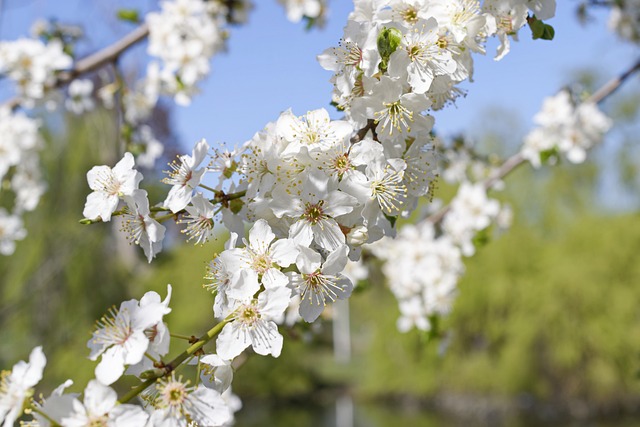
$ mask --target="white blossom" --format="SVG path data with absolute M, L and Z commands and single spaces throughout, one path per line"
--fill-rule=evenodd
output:
M 20 361 L 14 365 L 11 371 L 2 371 L 0 374 L 0 421 L 3 427 L 12 427 L 17 419 L 22 413 L 25 400 L 33 396 L 33 388 L 42 378 L 43 370 L 46 364 L 46 358 L 42 350 L 42 347 L 38 346 L 32 350 L 29 358 L 29 362 Z

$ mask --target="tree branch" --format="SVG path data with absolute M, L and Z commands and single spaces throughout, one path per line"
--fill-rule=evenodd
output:
M 591 103 L 598 104 L 602 102 L 615 92 L 619 87 L 635 73 L 640 71 L 640 60 L 638 60 L 627 70 L 617 77 L 609 81 L 584 101 L 584 103 Z M 508 175 L 526 161 L 519 151 L 510 157 L 488 178 L 483 182 L 483 186 L 487 191 L 493 188 L 494 185 Z M 447 205 L 426 219 L 434 224 L 438 224 L 450 210 L 450 205 Z
M 131 390 L 118 400 L 121 403 L 126 403 L 138 395 L 147 388 L 153 384 L 159 379 L 168 375 L 205 345 L 209 341 L 220 333 L 224 326 L 231 321 L 231 316 L 230 316 L 217 324 L 201 337 L 197 342 L 193 344 L 170 362 L 164 365 L 164 372 L 161 374 L 148 379 L 141 384 Z
M 140 26 L 114 43 L 86 57 L 76 61 L 75 65 L 71 70 L 62 72 L 58 74 L 54 87 L 58 88 L 79 76 L 98 69 L 107 64 L 111 63 L 115 60 L 124 52 L 132 46 L 143 40 L 149 34 L 149 30 L 146 23 Z M 20 105 L 20 98 L 16 97 L 5 102 L 4 106 L 13 110 Z

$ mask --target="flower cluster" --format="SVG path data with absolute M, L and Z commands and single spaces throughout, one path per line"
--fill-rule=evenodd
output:
M 609 27 L 618 33 L 622 37 L 636 43 L 640 41 L 640 1 L 636 0 L 619 0 L 610 3 L 612 8 L 609 20 Z
M 38 122 L 21 113 L 14 113 L 7 109 L 0 109 L 0 154 L 0 180 L 3 188 L 2 192 L 9 189 L 13 193 L 12 214 L 8 213 L 4 208 L 0 208 L 0 254 L 9 255 L 13 253 L 15 248 L 15 241 L 23 238 L 26 234 L 22 224 L 22 214 L 26 211 L 31 211 L 35 209 L 46 187 L 41 177 L 39 157 L 38 152 L 42 147 L 42 142 L 38 132 Z
M 286 11 L 287 19 L 292 22 L 298 22 L 305 18 L 313 20 L 321 18 L 326 8 L 325 0 L 277 0 L 282 4 Z
M 21 361 L 14 365 L 11 371 L 4 371 L 0 372 L 0 422 L 3 422 L 3 427 L 9 427 L 13 425 L 15 420 L 21 415 L 26 400 L 33 396 L 33 389 L 42 378 L 43 371 L 46 364 L 46 360 L 41 347 L 35 347 L 31 353 L 28 362 Z
M 18 91 L 24 102 L 30 103 L 34 100 L 39 100 L 44 97 L 48 89 L 52 88 L 56 81 L 55 72 L 71 67 L 72 58 L 64 52 L 62 43 L 55 39 L 46 44 L 38 40 L 23 38 L 15 41 L 0 43 L 0 74 L 4 74 L 18 85 Z
M 69 97 L 66 99 L 65 106 L 68 110 L 78 115 L 93 110 L 95 103 L 91 96 L 93 91 L 94 86 L 92 81 L 88 79 L 76 79 L 69 84 L 68 91 Z
M 105 165 L 93 167 L 87 174 L 88 185 L 94 191 L 88 195 L 83 212 L 86 220 L 108 222 L 123 200 L 126 206 L 118 214 L 123 216 L 122 230 L 127 233 L 131 242 L 141 246 L 150 262 L 161 249 L 165 231 L 165 227 L 152 218 L 146 191 L 138 188 L 143 177 L 141 173 L 134 169 L 134 159 L 132 153 L 125 153 L 124 157 L 112 168 Z
M 408 225 L 402 228 L 395 240 L 387 239 L 370 247 L 375 255 L 385 262 L 382 269 L 392 291 L 398 300 L 401 316 L 398 321 L 398 330 L 405 332 L 414 327 L 423 330 L 430 330 L 432 317 L 448 314 L 457 292 L 457 283 L 464 271 L 462 256 L 471 256 L 476 252 L 474 239 L 480 232 L 485 232 L 492 223 L 498 220 L 498 216 L 501 212 L 500 205 L 496 200 L 488 199 L 482 183 L 472 184 L 466 181 L 460 185 L 456 195 L 449 205 L 449 209 L 438 227 L 429 220 L 425 220 L 415 225 Z
M 421 133 L 428 132 L 433 124 L 429 118 L 420 114 L 429 109 L 438 110 L 464 93 L 457 85 L 472 76 L 473 70 L 472 52 L 485 53 L 484 43 L 488 36 L 498 36 L 501 42 L 496 59 L 501 59 L 509 50 L 509 37 L 515 38 L 519 29 L 525 24 L 530 10 L 543 20 L 552 17 L 555 12 L 555 1 L 499 0 L 486 0 L 482 6 L 478 0 L 387 0 L 372 2 L 355 0 L 355 10 L 351 15 L 339 47 L 328 49 L 318 57 L 323 68 L 335 72 L 332 81 L 334 85 L 333 100 L 360 128 L 369 120 L 376 120 L 378 134 L 383 141 L 395 143 L 407 137 L 420 137 Z
M 153 62 L 149 65 L 146 86 L 147 95 L 156 96 L 161 93 L 171 94 L 179 104 L 188 105 L 192 96 L 197 90 L 197 83 L 209 74 L 210 66 L 210 58 L 224 46 L 224 35 L 223 31 L 227 9 L 221 2 L 196 0 L 175 0 L 161 2 L 161 11 L 147 14 L 146 20 L 149 27 L 149 37 L 148 54 L 161 60 L 161 64 Z
M 461 251 L 445 233 L 437 237 L 435 228 L 431 222 L 423 220 L 420 224 L 403 226 L 395 239 L 386 239 L 372 246 L 373 253 L 384 262 L 382 269 L 391 290 L 398 301 L 401 316 L 396 323 L 399 331 L 406 332 L 414 327 L 426 331 L 431 329 L 430 317 L 449 313 L 455 294 L 457 283 L 464 270 Z
M 596 105 L 590 102 L 586 102 L 576 105 L 572 102 L 570 93 L 565 90 L 552 97 L 545 99 L 542 109 L 534 118 L 535 123 L 539 125 L 526 136 L 522 151 L 523 157 L 530 161 L 533 166 L 538 167 L 544 157 L 555 152 L 563 154 L 571 163 L 582 163 L 586 157 L 586 151 L 594 146 L 602 140 L 603 136 L 609 129 L 612 121 L 600 111 Z
M 189 423 L 206 426 L 227 426 L 233 423 L 233 414 L 242 406 L 230 389 L 233 373 L 230 362 L 214 354 L 200 356 L 198 360 L 201 383 L 196 386 L 191 386 L 173 371 L 142 396 L 145 403 L 144 407 L 118 402 L 118 396 L 110 385 L 124 374 L 136 376 L 141 379 L 158 371 L 162 372 L 167 367 L 159 368 L 156 362 L 169 351 L 169 331 L 162 317 L 172 311 L 168 306 L 171 295 L 171 286 L 164 302 L 156 292 L 147 292 L 140 301 L 132 300 L 123 302 L 118 309 L 113 309 L 98 322 L 97 329 L 88 343 L 92 360 L 102 357 L 95 371 L 96 379 L 88 382 L 81 401 L 78 394 L 65 392 L 72 382 L 68 381 L 56 389 L 48 398 L 32 403 L 35 411 L 31 412 L 33 419 L 24 425 L 41 426 L 60 425 L 66 427 L 94 425 L 125 426 L 185 426 Z M 41 379 L 46 360 L 41 348 L 37 347 L 32 352 L 28 363 L 18 362 L 11 371 L 3 371 L 0 378 L 0 423 L 6 427 L 10 427 L 21 414 L 26 403 L 33 395 L 33 388 Z

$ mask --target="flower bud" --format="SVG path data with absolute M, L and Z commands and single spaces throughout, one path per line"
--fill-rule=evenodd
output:
M 359 246 L 367 242 L 368 238 L 368 231 L 366 227 L 362 226 L 359 226 L 352 229 L 346 236 L 347 243 L 352 246 Z
M 379 34 L 377 40 L 377 47 L 381 57 L 380 70 L 382 71 L 386 71 L 389 59 L 391 55 L 400 45 L 402 37 L 402 33 L 397 29 L 384 27 L 382 31 Z

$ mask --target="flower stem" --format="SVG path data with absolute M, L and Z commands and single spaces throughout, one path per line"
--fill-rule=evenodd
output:
M 157 363 L 157 360 L 147 352 L 145 352 L 145 356 L 151 360 L 154 364 Z
M 190 341 L 191 339 L 191 337 L 179 334 L 171 333 L 170 334 L 171 337 L 185 340 Z
M 209 341 L 220 333 L 223 327 L 231 320 L 231 315 L 209 330 L 204 335 L 200 337 L 198 341 L 189 347 L 165 366 L 164 373 L 153 378 L 148 379 L 141 384 L 131 390 L 119 399 L 120 404 L 128 402 L 150 386 L 154 384 L 158 379 L 168 375 L 186 360 L 192 356 Z
M 218 191 L 204 184 L 200 183 L 199 186 L 200 187 L 210 191 L 214 193 L 214 195 Z
M 201 367 L 200 360 L 200 356 L 198 356 L 197 370 L 196 375 L 195 382 L 195 386 L 197 389 L 197 385 L 198 387 L 200 381 Z
M 178 213 L 174 214 L 175 213 L 171 213 L 163 215 L 153 218 L 157 221 L 161 223 L 176 216 L 177 216 Z

